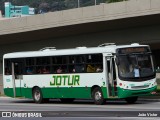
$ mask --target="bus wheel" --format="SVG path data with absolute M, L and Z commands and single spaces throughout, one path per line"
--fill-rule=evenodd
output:
M 61 98 L 61 100 L 60 98 L 61 102 L 66 103 L 72 103 L 74 100 L 74 98 Z
M 104 98 L 102 93 L 101 88 L 97 87 L 92 91 L 92 96 L 95 103 L 95 104 L 100 105 L 104 104 L 106 102 Z
M 43 98 L 42 93 L 40 89 L 41 88 L 36 87 L 35 89 L 34 87 L 33 94 L 33 98 L 36 104 L 37 103 L 42 103 L 43 102 Z
M 136 102 L 138 98 L 139 97 L 129 97 L 124 100 L 129 104 L 132 104 Z

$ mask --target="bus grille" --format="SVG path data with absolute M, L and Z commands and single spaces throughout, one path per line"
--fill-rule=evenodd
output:
M 145 85 L 141 86 L 134 86 L 130 87 L 135 89 L 136 88 L 148 88 L 150 86 L 148 85 L 143 86 Z

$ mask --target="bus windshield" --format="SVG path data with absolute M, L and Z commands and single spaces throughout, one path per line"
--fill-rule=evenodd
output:
M 119 77 L 123 79 L 135 79 L 151 77 L 155 75 L 154 69 L 152 61 L 151 56 L 150 54 L 135 54 L 131 53 L 133 54 L 121 55 L 118 56 L 119 63 L 118 67 L 119 73 Z

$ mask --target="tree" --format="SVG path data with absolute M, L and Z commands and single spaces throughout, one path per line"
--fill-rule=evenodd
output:
M 7 2 L 11 2 L 11 4 L 19 6 L 28 5 L 30 7 L 32 7 L 36 9 L 37 11 L 42 10 L 44 12 L 52 11 L 56 11 L 61 10 L 74 8 L 78 7 L 78 0 L 0 0 L 0 9 L 4 15 L 4 3 Z M 114 2 L 127 1 L 127 0 L 79 0 L 80 7 L 95 5 L 95 1 L 96 1 L 96 4 L 105 3 L 110 3 Z
M 43 2 L 39 5 L 38 9 L 40 13 L 45 13 L 49 11 L 50 9 L 50 5 L 48 3 L 44 2 Z
M 126 0 L 108 0 L 108 3 L 117 2 L 128 1 Z
M 51 7 L 50 11 L 58 11 L 59 9 L 59 2 L 57 1 L 53 1 L 51 5 Z
M 78 6 L 78 0 L 67 0 L 63 1 L 65 2 L 66 9 L 77 8 Z

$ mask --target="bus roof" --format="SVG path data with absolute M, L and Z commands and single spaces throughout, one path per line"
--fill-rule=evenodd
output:
M 98 47 L 88 47 L 90 48 L 84 47 L 80 47 L 69 49 L 57 49 L 59 50 L 53 49 L 48 49 L 37 51 L 20 52 L 17 52 L 4 54 L 3 58 L 18 58 L 33 57 L 48 56 L 52 56 L 67 55 L 83 54 L 101 53 L 115 53 L 116 49 L 119 48 L 135 47 L 146 47 L 149 45 L 118 45 L 120 46 L 112 45 L 108 45 L 110 46 Z

